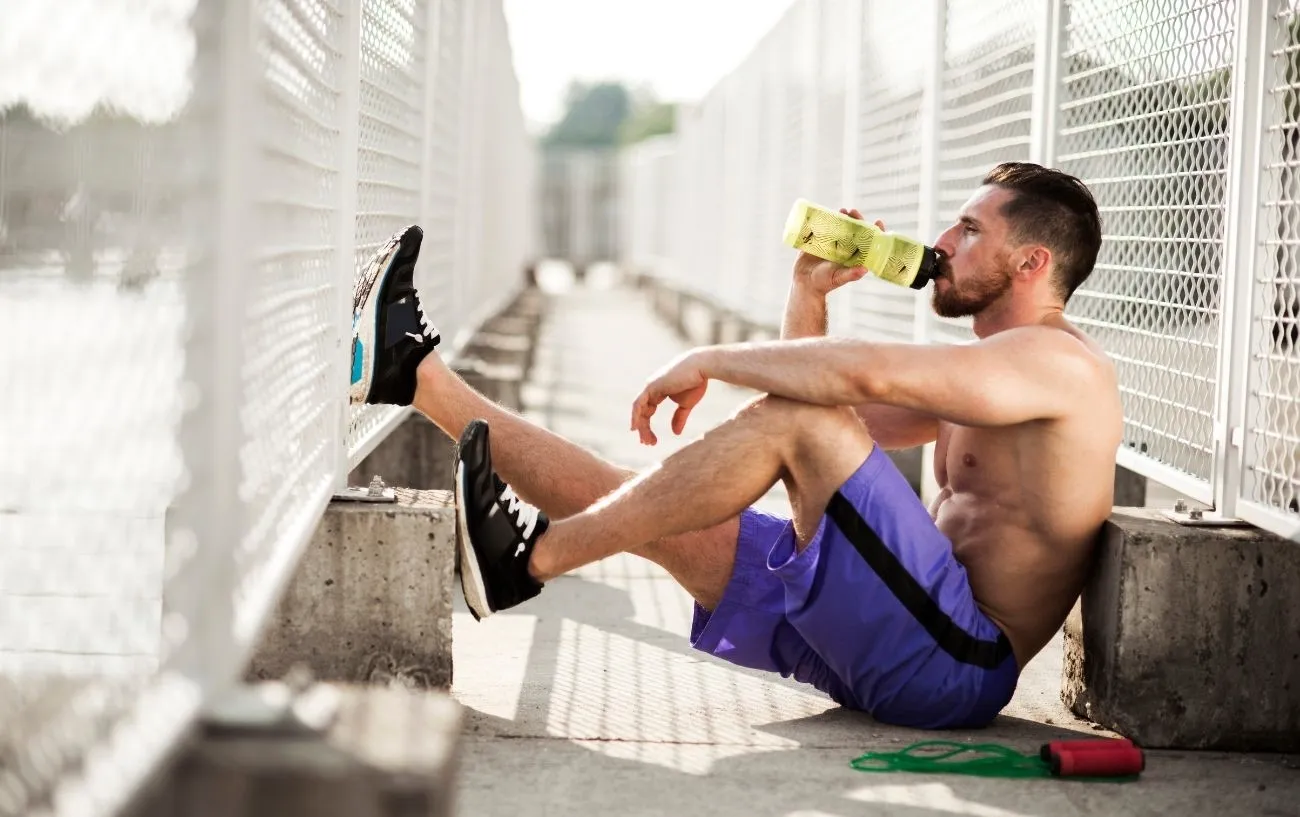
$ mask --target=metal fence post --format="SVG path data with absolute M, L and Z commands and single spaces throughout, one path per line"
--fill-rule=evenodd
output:
M 933 242 L 938 229 L 940 150 L 940 117 L 942 109 L 943 76 L 946 58 L 948 0 L 936 0 L 932 5 L 928 42 L 921 46 L 927 50 L 920 116 L 921 151 L 917 222 L 919 239 L 928 243 Z M 924 501 L 928 503 L 939 493 L 934 468 L 935 443 L 927 443 L 922 450 L 922 470 L 920 492 Z M 919 344 L 927 344 L 930 308 L 929 298 L 917 294 L 914 300 L 913 327 L 913 341 Z
M 1235 35 L 1231 93 L 1228 192 L 1225 217 L 1225 246 L 1221 278 L 1220 325 L 1213 427 L 1213 501 L 1217 514 L 1229 518 L 1236 516 L 1241 489 L 1243 457 L 1242 443 L 1250 354 L 1252 307 L 1252 288 L 1259 259 L 1256 248 L 1261 207 L 1261 145 L 1264 139 L 1263 100 L 1269 89 L 1266 84 L 1267 68 L 1270 62 L 1268 0 L 1244 0 L 1239 4 Z
M 478 107 L 475 90 L 478 63 L 477 28 L 474 20 L 477 4 L 471 0 L 458 0 L 461 4 L 461 46 L 458 96 L 460 137 L 456 156 L 459 171 L 457 184 L 455 265 L 453 271 L 454 312 L 458 316 L 457 333 L 461 336 L 468 328 L 463 317 L 472 307 L 473 288 L 471 284 L 478 253 L 476 198 L 473 194 L 477 179 L 478 152 L 476 148 Z M 453 338 L 453 349 L 460 345 L 461 338 Z
M 917 221 L 918 239 L 928 243 L 933 241 L 938 228 L 939 206 L 940 138 L 940 116 L 942 108 L 943 78 L 945 64 L 947 31 L 947 0 L 936 0 L 931 6 L 928 36 L 920 46 L 927 51 L 919 120 L 921 149 Z M 916 343 L 927 343 L 929 306 L 927 298 L 918 295 L 915 299 L 913 338 Z
M 340 384 L 350 383 L 354 280 L 357 269 L 356 236 L 360 110 L 361 9 L 359 3 L 342 3 L 340 27 L 341 60 L 339 72 L 340 84 L 341 130 L 338 147 L 338 186 L 335 219 L 336 243 L 334 261 L 338 291 L 338 344 L 336 359 L 340 372 L 335 381 Z M 350 455 L 348 441 L 352 409 L 347 396 L 341 396 L 338 402 L 336 469 L 334 488 L 336 492 L 344 491 L 348 484 Z
M 189 314 L 185 361 L 189 410 L 181 425 L 181 443 L 189 484 L 168 515 L 167 581 L 164 587 L 164 636 L 179 638 L 169 664 L 199 686 L 205 708 L 229 689 L 238 676 L 234 596 L 237 579 L 235 557 L 245 526 L 246 507 L 240 498 L 243 388 L 243 330 L 247 290 L 243 282 L 252 263 L 250 233 L 256 131 L 246 123 L 257 120 L 256 69 L 257 18 L 252 0 L 205 0 L 198 9 L 217 38 L 211 54 L 201 57 L 196 92 L 211 96 L 211 120 L 198 123 L 215 142 L 213 168 L 203 172 L 211 193 L 212 230 L 194 239 L 202 249 L 198 263 L 186 277 L 185 303 Z M 183 629 L 184 637 L 171 635 Z
M 1061 63 L 1068 11 L 1065 0 L 1046 0 L 1041 7 L 1038 19 L 1038 38 L 1035 49 L 1030 145 L 1030 160 L 1047 167 L 1055 163 L 1058 102 L 1061 77 Z
M 861 133 L 861 82 L 863 69 L 865 9 L 866 0 L 851 0 L 848 16 L 844 24 L 848 39 L 843 132 L 841 155 L 841 190 L 839 200 L 852 207 L 861 207 L 858 175 Z M 858 287 L 845 287 L 829 320 L 831 334 L 849 334 L 852 323 L 853 301 Z

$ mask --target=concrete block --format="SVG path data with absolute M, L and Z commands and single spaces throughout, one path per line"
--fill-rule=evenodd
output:
M 536 344 L 542 322 L 542 315 L 513 315 L 504 313 L 490 319 L 483 324 L 482 329 L 485 333 L 527 338 L 530 346 Z
M 461 708 L 445 693 L 394 688 L 340 686 L 340 707 L 336 719 L 325 731 L 296 734 L 270 731 L 232 731 L 203 727 L 174 763 L 126 812 L 129 817 L 390 817 L 450 817 L 455 813 L 457 772 L 463 717 Z
M 518 411 L 522 406 L 522 387 L 524 379 L 523 365 L 518 363 L 493 363 L 477 358 L 467 357 L 459 360 L 454 368 L 458 375 L 469 385 L 485 397 L 497 404 L 513 411 Z
M 326 681 L 369 683 L 395 681 L 419 688 L 448 687 L 452 679 L 451 613 L 454 578 L 455 527 L 452 495 L 447 492 L 398 489 L 397 504 L 338 501 L 330 503 L 261 641 L 247 673 L 251 679 L 283 678 L 295 664 L 305 664 L 315 677 Z
M 533 360 L 533 343 L 528 335 L 511 335 L 481 331 L 475 334 L 469 341 L 463 352 L 465 357 L 483 361 L 490 364 L 508 364 L 520 366 L 520 379 L 526 379 Z
M 711 343 L 716 344 L 723 344 L 743 342 L 748 336 L 748 329 L 746 320 L 734 312 L 723 310 L 717 310 L 713 317 L 712 336 Z
M 916 446 L 911 448 L 887 451 L 888 455 L 919 497 L 921 492 L 924 468 L 924 446 Z
M 680 315 L 681 333 L 691 346 L 702 346 L 711 343 L 713 339 L 716 316 L 721 311 L 708 299 L 693 294 L 686 296 Z
M 1294 543 L 1253 528 L 1230 529 L 1181 526 L 1164 518 L 1157 510 L 1118 507 L 1106 527 L 1077 615 L 1067 622 L 1062 699 L 1075 713 L 1153 748 L 1300 751 L 1300 550 Z
M 1121 466 L 1116 466 L 1114 481 L 1115 482 L 1113 504 L 1117 507 L 1144 507 L 1147 503 L 1147 478 Z
M 349 474 L 349 485 L 367 486 L 375 475 L 381 476 L 386 484 L 421 490 L 452 490 L 452 480 L 455 443 L 435 425 L 421 414 L 414 412 L 395 429 Z

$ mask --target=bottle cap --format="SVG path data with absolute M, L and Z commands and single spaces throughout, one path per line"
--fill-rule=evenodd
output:
M 939 260 L 937 251 L 929 246 L 923 246 L 922 257 L 915 276 L 910 284 L 910 288 L 920 290 L 939 276 Z

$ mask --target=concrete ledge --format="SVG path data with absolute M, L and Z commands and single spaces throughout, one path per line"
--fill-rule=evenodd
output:
M 455 812 L 455 783 L 463 718 L 461 708 L 445 694 L 378 687 L 342 687 L 339 715 L 331 727 L 321 734 L 287 734 L 202 730 L 192 745 L 128 813 L 136 817 L 298 817 L 451 817 Z
M 306 664 L 314 677 L 327 681 L 370 683 L 398 682 L 415 688 L 449 687 L 452 679 L 451 623 L 455 527 L 451 493 L 397 489 L 398 503 L 331 502 L 247 670 L 249 679 L 283 678 L 295 664 Z
M 1076 713 L 1152 748 L 1300 751 L 1300 555 L 1298 544 L 1252 528 L 1224 529 L 1179 526 L 1154 510 L 1118 507 L 1105 529 L 1095 565 L 1078 608 L 1067 624 L 1062 700 Z
M 413 412 L 388 435 L 349 475 L 349 484 L 355 486 L 368 486 L 374 476 L 381 476 L 387 485 L 395 485 L 417 490 L 431 490 L 450 491 L 453 487 L 452 481 L 455 443 L 427 418 L 417 412 Z

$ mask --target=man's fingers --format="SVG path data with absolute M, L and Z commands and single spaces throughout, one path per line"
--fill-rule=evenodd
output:
M 683 431 L 689 415 L 691 411 L 691 407 L 683 405 L 679 405 L 675 411 L 672 420 L 671 426 L 674 434 L 681 435 Z
M 653 445 L 657 440 L 650 426 L 650 421 L 656 410 L 658 403 L 664 398 L 655 396 L 648 388 L 638 397 L 633 406 L 631 429 L 637 431 L 642 444 Z
M 866 275 L 866 269 L 863 267 L 856 267 L 852 268 L 844 268 L 836 271 L 833 276 L 832 284 L 837 287 L 859 280 Z

